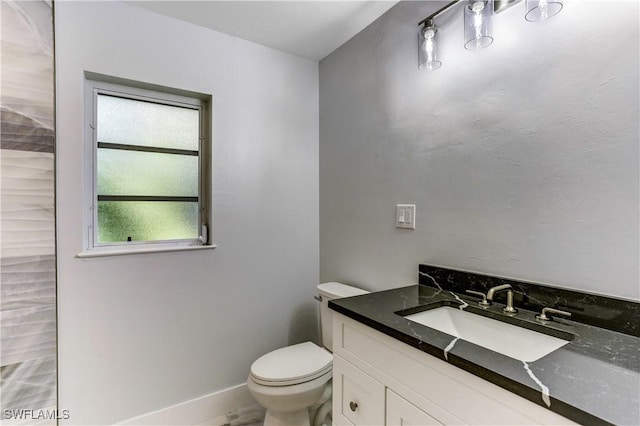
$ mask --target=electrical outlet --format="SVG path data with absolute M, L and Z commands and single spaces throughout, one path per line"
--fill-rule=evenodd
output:
M 416 210 L 416 206 L 412 204 L 398 204 L 396 207 L 396 228 L 415 229 Z

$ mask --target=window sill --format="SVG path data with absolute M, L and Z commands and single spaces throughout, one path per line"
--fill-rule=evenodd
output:
M 128 248 L 108 250 L 92 251 L 81 252 L 76 255 L 77 258 L 89 258 L 128 255 L 142 254 L 184 251 L 190 251 L 214 249 L 218 246 L 212 243 L 212 245 L 190 246 L 162 247 L 151 248 L 149 247 L 132 249 Z

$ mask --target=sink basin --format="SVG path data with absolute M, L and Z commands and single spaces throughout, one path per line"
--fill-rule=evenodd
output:
M 535 361 L 567 344 L 567 340 L 544 334 L 500 321 L 448 306 L 443 306 L 403 317 L 409 320 L 432 328 L 474 344 L 522 361 L 529 362 Z

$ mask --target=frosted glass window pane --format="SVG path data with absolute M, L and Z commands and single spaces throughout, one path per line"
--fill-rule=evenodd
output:
M 161 202 L 99 201 L 98 206 L 98 243 L 126 242 L 130 236 L 132 241 L 146 241 L 180 239 L 193 239 L 198 238 L 198 202 Z
M 199 149 L 199 110 L 147 102 L 104 95 L 97 95 L 97 137 L 99 142 L 115 143 L 191 150 L 195 151 Z
M 198 156 L 193 156 L 108 149 L 99 148 L 97 155 L 97 189 L 99 195 L 128 195 L 183 196 L 198 196 L 198 183 L 199 173 Z

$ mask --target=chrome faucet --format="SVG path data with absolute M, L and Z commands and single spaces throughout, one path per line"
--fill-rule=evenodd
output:
M 491 302 L 488 301 L 486 296 L 484 293 L 476 291 L 470 290 L 466 290 L 466 293 L 482 297 L 482 300 L 478 302 L 478 305 L 484 308 L 485 308 L 491 305 Z
M 569 317 L 571 317 L 571 313 L 569 312 L 564 311 L 548 307 L 544 307 L 542 310 L 541 314 L 537 315 L 536 314 L 536 319 L 543 322 L 546 321 L 550 321 L 553 319 L 552 314 L 563 315 Z
M 513 289 L 511 285 L 507 284 L 500 285 L 490 288 L 486 296 L 487 300 L 493 301 L 494 295 L 499 292 L 507 290 L 507 302 L 505 308 L 502 309 L 506 313 L 513 314 L 518 311 L 513 306 Z

